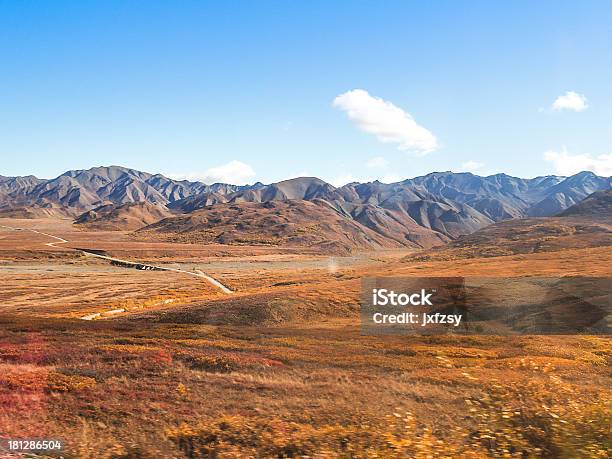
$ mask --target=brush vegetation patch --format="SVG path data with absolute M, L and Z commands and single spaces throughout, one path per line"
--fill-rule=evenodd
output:
M 42 431 L 46 436 L 65 440 L 64 457 L 85 458 L 304 458 L 440 458 L 444 457 L 487 458 L 605 458 L 610 451 L 611 343 L 610 336 L 362 336 L 359 320 L 360 278 L 368 276 L 486 276 L 497 277 L 610 276 L 611 247 L 598 245 L 587 224 L 583 247 L 564 248 L 578 234 L 537 232 L 528 249 L 515 254 L 515 241 L 493 238 L 481 247 L 510 246 L 513 256 L 480 257 L 478 243 L 438 252 L 451 258 L 461 249 L 474 256 L 423 261 L 405 260 L 406 249 L 332 259 L 300 253 L 306 251 L 266 246 L 179 244 L 160 241 L 139 241 L 121 231 L 97 232 L 99 248 L 132 260 L 147 257 L 158 262 L 192 264 L 230 285 L 237 293 L 222 296 L 196 277 L 121 269 L 89 260 L 53 260 L 40 252 L 41 239 L 27 234 L 28 240 L 0 239 L 0 257 L 12 260 L 11 269 L 2 271 L 0 330 L 0 431 L 4 437 L 37 438 Z M 96 321 L 79 320 L 85 313 L 127 305 L 126 313 Z M 84 246 L 92 234 L 71 228 L 71 222 L 56 224 L 71 234 L 65 238 Z M 13 257 L 18 241 L 22 246 L 19 263 Z M 312 236 L 309 226 L 300 237 Z M 519 237 L 530 239 L 529 231 Z

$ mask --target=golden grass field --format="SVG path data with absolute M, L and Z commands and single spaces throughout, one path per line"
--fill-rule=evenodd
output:
M 36 228 L 69 240 L 57 248 L 43 245 L 51 240 L 40 234 L 0 229 L 0 438 L 61 438 L 66 444 L 63 458 L 218 458 L 339 457 L 343 458 L 464 457 L 610 457 L 611 348 L 609 336 L 361 336 L 359 320 L 360 277 L 367 276 L 487 276 L 502 277 L 580 275 L 607 277 L 612 274 L 612 246 L 594 247 L 471 258 L 438 257 L 417 259 L 406 249 L 332 258 L 291 248 L 181 244 L 141 241 L 124 232 L 92 232 L 73 229 L 68 220 L 1 220 L 0 224 Z M 200 279 L 175 273 L 125 269 L 82 255 L 64 247 L 97 248 L 118 257 L 202 269 L 236 291 L 227 296 Z M 87 322 L 78 318 L 87 314 L 121 309 L 125 311 Z

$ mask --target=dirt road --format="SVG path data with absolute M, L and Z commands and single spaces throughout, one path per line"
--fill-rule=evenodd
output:
M 233 293 L 233 291 L 216 279 L 198 269 L 194 272 L 189 271 L 178 268 L 174 268 L 162 266 L 153 265 L 145 263 L 125 260 L 120 259 L 101 254 L 88 250 L 73 248 L 67 248 L 70 250 L 75 250 L 90 256 L 106 260 L 116 264 L 143 270 L 158 270 L 175 272 L 192 276 L 200 277 L 219 289 L 224 293 L 229 294 Z M 0 225 L 0 227 L 18 231 L 28 231 L 43 235 L 57 240 L 57 242 L 44 243 L 44 245 L 55 248 L 57 244 L 64 244 L 69 242 L 61 237 L 56 236 L 33 229 L 14 227 L 4 225 Z

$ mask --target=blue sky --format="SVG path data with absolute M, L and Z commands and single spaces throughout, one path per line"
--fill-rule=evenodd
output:
M 378 178 L 390 181 L 442 170 L 471 170 L 481 174 L 503 172 L 524 177 L 589 169 L 610 176 L 612 165 L 612 2 L 512 1 L 353 2 L 233 1 L 0 1 L 0 174 L 51 177 L 69 169 L 115 164 L 182 177 L 228 180 L 234 182 L 273 181 L 298 175 L 318 176 L 335 183 Z

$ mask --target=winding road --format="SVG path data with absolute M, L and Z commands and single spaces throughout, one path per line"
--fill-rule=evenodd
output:
M 79 251 L 80 251 L 88 256 L 91 256 L 107 260 L 117 264 L 124 265 L 146 270 L 158 270 L 175 272 L 198 277 L 202 278 L 228 295 L 234 292 L 233 291 L 216 279 L 200 270 L 196 270 L 196 272 L 187 271 L 179 268 L 175 268 L 153 265 L 145 263 L 129 261 L 116 258 L 92 252 L 87 250 L 74 248 Z
M 216 279 L 198 269 L 194 272 L 181 269 L 162 266 L 153 265 L 146 263 L 124 260 L 97 253 L 91 250 L 68 247 L 68 249 L 78 251 L 86 255 L 110 261 L 111 263 L 144 270 L 169 271 L 202 278 L 215 287 L 219 289 L 226 294 L 231 294 L 234 292 L 231 289 Z M 64 244 L 69 242 L 63 238 L 39 231 L 34 229 L 14 227 L 4 225 L 0 225 L 0 227 L 18 231 L 28 231 L 46 236 L 55 239 L 55 242 L 44 243 L 45 246 L 56 248 L 58 244 Z M 91 320 L 99 316 L 98 312 L 81 318 L 85 320 Z
M 58 244 L 69 243 L 65 239 L 32 229 L 13 227 L 8 226 L 4 225 L 0 225 L 0 227 L 1 227 L 13 230 L 28 231 L 43 235 L 57 240 L 59 242 L 54 242 L 46 243 L 43 245 L 56 248 L 56 244 Z

